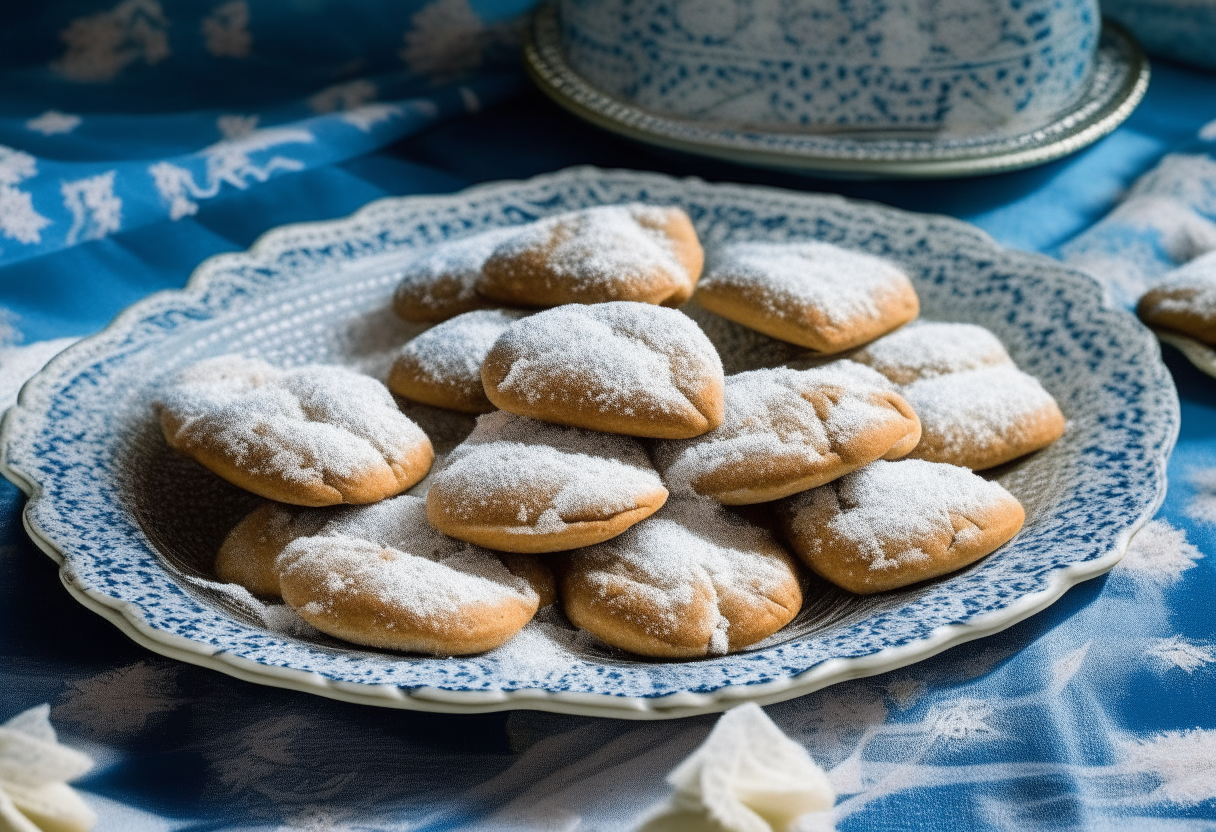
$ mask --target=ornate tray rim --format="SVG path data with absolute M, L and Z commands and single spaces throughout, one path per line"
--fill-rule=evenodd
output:
M 1098 58 L 1109 69 L 1120 69 L 1126 74 L 1121 82 L 1095 91 L 1096 72 L 1091 73 L 1090 85 L 1073 110 L 1018 133 L 973 137 L 954 147 L 936 142 L 892 140 L 888 149 L 866 149 L 865 142 L 821 135 L 714 126 L 650 112 L 603 92 L 577 74 L 564 59 L 557 34 L 556 7 L 548 4 L 535 12 L 524 53 L 527 72 L 544 94 L 577 117 L 626 138 L 670 150 L 711 157 L 738 164 L 832 177 L 865 178 L 927 178 L 976 176 L 1007 172 L 1040 165 L 1076 152 L 1106 136 L 1130 116 L 1145 95 L 1151 77 L 1148 58 L 1129 33 L 1115 22 L 1104 19 Z
M 478 713 L 524 708 L 580 715 L 638 719 L 667 719 L 719 711 L 743 701 L 769 704 L 809 693 L 838 682 L 893 670 L 923 660 L 958 644 L 999 632 L 1050 606 L 1072 586 L 1106 572 L 1121 559 L 1133 535 L 1154 514 L 1165 498 L 1166 464 L 1178 432 L 1180 419 L 1176 394 L 1170 398 L 1145 447 L 1156 452 L 1152 497 L 1112 540 L 1109 554 L 1053 571 L 1046 587 L 997 610 L 978 615 L 967 623 L 939 626 L 926 637 L 860 657 L 828 659 L 801 673 L 768 682 L 726 685 L 707 693 L 686 691 L 653 697 L 543 690 L 454 691 L 423 687 L 406 689 L 386 684 L 360 684 L 330 679 L 314 671 L 266 665 L 150 626 L 131 603 L 80 585 L 68 562 L 72 541 L 58 541 L 35 521 L 35 511 L 47 499 L 42 484 L 12 461 L 14 444 L 30 440 L 30 425 L 45 416 L 37 407 L 49 399 L 58 381 L 94 348 L 108 342 L 171 298 L 201 298 L 228 266 L 266 262 L 272 254 L 290 250 L 290 243 L 304 232 L 321 232 L 334 239 L 389 205 L 464 202 L 479 194 L 588 176 L 707 186 L 697 178 L 675 180 L 664 175 L 579 167 L 524 180 L 490 182 L 449 195 L 392 197 L 374 201 L 344 219 L 281 226 L 266 232 L 246 251 L 212 256 L 198 266 L 183 289 L 155 293 L 124 310 L 102 332 L 76 343 L 53 359 L 23 387 L 17 403 L 5 414 L 0 430 L 0 472 L 29 496 L 22 520 L 34 543 L 60 565 L 60 579 L 73 597 L 114 624 L 136 642 L 157 653 L 216 670 L 241 679 L 362 704 L 451 713 Z M 1134 316 L 1102 304 L 1100 286 L 1086 275 L 1040 255 L 1018 251 L 1018 256 L 1042 260 L 1089 287 L 1095 304 L 1108 314 Z M 1005 250 L 980 230 L 953 218 L 934 215 L 915 215 L 965 232 L 999 252 Z M 1174 390 L 1153 333 L 1142 327 L 1143 345 L 1155 361 L 1156 380 Z M 735 189 L 795 197 L 799 194 L 760 186 L 708 185 L 726 191 Z M 855 205 L 863 201 L 814 195 Z M 883 211 L 906 213 L 883 205 Z

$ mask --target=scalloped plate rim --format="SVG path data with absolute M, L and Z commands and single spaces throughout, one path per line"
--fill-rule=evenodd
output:
M 739 702 L 752 701 L 763 706 L 802 696 L 844 681 L 892 671 L 920 662 L 962 643 L 996 634 L 1029 618 L 1053 604 L 1071 587 L 1106 573 L 1122 559 L 1133 536 L 1156 511 L 1165 497 L 1162 490 L 1155 505 L 1125 532 L 1117 548 L 1105 557 L 1059 571 L 1047 590 L 1023 597 L 1005 609 L 985 614 L 967 624 L 946 625 L 935 629 L 928 639 L 881 650 L 866 657 L 830 659 L 804 673 L 773 682 L 725 686 L 711 693 L 684 692 L 649 698 L 523 689 L 512 691 L 447 691 L 431 688 L 406 689 L 383 684 L 361 685 L 329 679 L 313 671 L 260 664 L 220 649 L 199 650 L 185 646 L 199 643 L 147 627 L 126 611 L 132 604 L 77 586 L 66 569 L 66 557 L 36 529 L 27 513 L 23 513 L 26 531 L 38 548 L 62 566 L 58 576 L 75 601 L 104 618 L 136 643 L 160 655 L 210 669 L 247 682 L 303 692 L 349 703 L 435 713 L 493 713 L 524 708 L 568 715 L 646 720 L 673 719 L 718 712 Z M 482 699 L 479 703 L 459 700 Z
M 245 251 L 217 254 L 199 263 L 183 288 L 155 292 L 121 311 L 104 329 L 66 348 L 25 384 L 0 425 L 0 472 L 30 497 L 22 513 L 25 530 L 38 548 L 58 563 L 61 582 L 79 603 L 111 622 L 135 642 L 159 654 L 209 668 L 246 681 L 305 692 L 354 703 L 443 713 L 482 713 L 524 708 L 577 715 L 640 719 L 667 719 L 720 711 L 743 700 L 769 704 L 800 696 L 848 679 L 876 675 L 918 662 L 959 644 L 997 633 L 1047 608 L 1073 586 L 1108 572 L 1123 557 L 1134 534 L 1150 519 L 1165 499 L 1166 465 L 1180 426 L 1176 396 L 1169 425 L 1157 448 L 1155 499 L 1121 532 L 1109 554 L 1057 570 L 1043 590 L 1022 597 L 1002 609 L 981 614 L 968 623 L 938 626 L 927 637 L 860 657 L 829 659 L 801 673 L 768 682 L 724 686 L 708 693 L 680 692 L 652 697 L 528 689 L 509 691 L 445 691 L 424 687 L 408 689 L 382 684 L 362 685 L 330 679 L 312 671 L 266 665 L 147 626 L 126 601 L 76 585 L 65 553 L 34 520 L 35 507 L 44 497 L 38 480 L 10 462 L 10 447 L 16 438 L 18 420 L 39 394 L 53 388 L 59 368 L 168 297 L 202 294 L 214 273 L 229 259 L 246 263 L 264 260 L 283 239 L 310 227 L 337 234 L 384 206 L 417 200 L 461 203 L 481 192 L 580 176 L 621 174 L 694 184 L 708 184 L 720 191 L 768 192 L 787 196 L 809 195 L 774 187 L 705 182 L 697 177 L 675 178 L 659 174 L 578 166 L 526 179 L 485 182 L 451 194 L 386 197 L 368 203 L 350 215 L 338 219 L 287 224 L 267 230 Z M 953 226 L 999 251 L 1008 251 L 980 228 L 949 216 L 905 211 L 869 201 L 850 199 L 832 194 L 809 194 L 817 198 L 852 205 L 875 205 L 883 209 Z M 1103 303 L 1101 285 L 1083 273 L 1039 253 L 1015 250 L 1019 256 L 1042 260 L 1079 278 L 1098 305 L 1111 312 L 1121 312 Z M 1160 360 L 1160 344 L 1146 327 L 1142 332 Z

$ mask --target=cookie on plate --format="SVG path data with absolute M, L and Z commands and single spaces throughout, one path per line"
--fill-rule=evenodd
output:
M 817 369 L 799 370 L 784 368 L 752 370 L 725 378 L 725 419 L 719 427 L 694 439 L 655 442 L 654 457 L 667 485 L 676 494 L 698 493 L 727 504 L 758 503 L 777 499 L 826 483 L 879 458 L 899 458 L 918 445 L 921 427 L 914 411 L 885 378 L 871 369 L 842 360 Z
M 916 318 L 920 301 L 907 275 L 891 261 L 821 242 L 782 243 L 764 242 L 740 242 L 725 245 L 713 251 L 705 275 L 696 289 L 696 302 L 704 308 L 770 336 L 830 355 L 860 346 Z
M 1050 445 L 1062 436 L 1066 426 L 1064 416 L 1055 400 L 1036 379 L 1010 363 L 921 379 L 900 389 L 921 420 L 921 441 L 908 457 L 981 470 L 999 465 Z
M 438 530 L 457 538 L 495 549 L 516 552 L 552 552 L 594 544 L 613 537 L 654 512 L 667 500 L 667 491 L 641 443 L 636 439 L 547 423 L 498 410 L 480 417 L 472 434 L 445 459 L 443 466 L 433 477 L 427 496 L 428 519 Z
M 499 306 L 476 293 L 475 286 L 487 258 L 500 243 L 516 229 L 510 228 L 486 231 L 475 235 L 438 244 L 410 261 L 399 273 L 399 281 L 393 295 L 393 309 L 403 320 L 419 323 L 436 323 L 473 310 Z
M 402 347 L 392 365 L 387 382 L 390 390 L 400 396 L 429 405 L 474 414 L 487 413 L 495 408 L 486 396 L 481 378 L 481 366 L 497 338 L 526 313 L 512 310 L 493 309 L 468 312 L 454 317 L 423 332 Z
M 497 247 L 485 263 L 475 288 L 480 295 L 503 304 L 544 307 L 573 303 L 598 303 L 612 301 L 632 301 L 677 306 L 688 300 L 702 269 L 703 252 L 688 216 L 679 208 L 635 204 L 595 207 L 553 216 L 523 227 Z
M 370 503 L 404 491 L 425 476 L 434 458 L 432 444 L 420 428 L 400 412 L 386 386 L 373 379 L 342 367 L 311 365 L 281 370 L 264 361 L 228 355 L 206 360 L 184 370 L 164 390 L 156 406 L 167 444 L 233 484 L 264 497 L 281 502 L 306 506 Z
M 923 321 L 915 321 L 875 341 L 849 356 L 851 360 L 869 366 L 896 384 L 905 385 L 921 379 L 993 366 L 1013 364 L 1002 342 L 989 330 L 973 324 Z
M 1216 251 L 1197 258 L 1166 275 L 1161 283 L 1151 289 L 1141 297 L 1137 307 L 1138 316 L 1150 326 L 1173 331 L 1195 338 L 1203 343 L 1216 346 Z
M 788 541 L 804 563 L 821 577 L 853 593 L 867 594 L 895 589 L 952 572 L 986 556 L 1014 537 L 1023 525 L 1025 514 L 1022 505 L 998 483 L 990 482 L 964 468 L 919 460 L 879 461 L 828 484 L 789 498 L 779 512 Z
M 569 305 L 541 312 L 516 322 L 496 341 L 482 367 L 483 386 L 490 401 L 501 409 L 545 421 L 609 432 L 652 438 L 691 438 L 716 427 L 723 419 L 723 375 L 721 362 L 711 343 L 691 319 L 677 311 L 643 303 L 615 302 L 591 305 Z
M 314 534 L 341 509 L 311 508 L 287 505 L 267 500 L 244 518 L 229 532 L 218 551 L 214 565 L 215 574 L 219 580 L 240 585 L 255 595 L 270 598 L 280 598 L 279 577 L 276 562 L 278 556 L 287 545 L 297 538 Z
M 372 505 L 345 509 L 314 535 L 298 538 L 285 547 L 277 562 L 283 600 L 310 625 L 324 633 L 359 645 L 445 656 L 482 652 L 503 644 L 522 628 L 541 606 L 553 600 L 553 578 L 542 562 L 528 555 L 501 555 L 442 535 L 428 524 L 424 499 L 404 495 Z
M 660 658 L 690 658 L 736 652 L 773 634 L 794 618 L 803 602 L 794 559 L 767 531 L 746 522 L 707 498 L 673 498 L 656 514 L 609 541 L 574 552 L 554 564 L 559 572 L 560 595 L 565 613 L 573 623 L 611 645 L 641 655 Z

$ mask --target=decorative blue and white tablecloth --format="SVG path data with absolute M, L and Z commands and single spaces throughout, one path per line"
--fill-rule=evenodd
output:
M 180 287 L 203 257 L 245 248 L 262 232 L 281 223 L 341 216 L 380 196 L 444 191 L 586 163 L 837 192 L 972 220 L 1003 243 L 1063 257 L 1107 279 L 1114 299 L 1127 299 L 1146 281 L 1216 246 L 1216 74 L 1158 61 L 1146 101 L 1128 123 L 1093 148 L 1042 168 L 982 179 L 936 183 L 848 183 L 814 180 L 650 153 L 582 125 L 529 91 L 515 60 L 520 16 L 530 0 L 342 1 L 110 0 L 69 4 L 16 3 L 0 12 L 0 407 L 12 400 L 21 381 L 71 339 L 96 331 L 125 306 L 155 290 Z M 98 765 L 77 787 L 99 815 L 98 831 L 241 830 L 627 829 L 670 792 L 662 777 L 705 737 L 714 717 L 644 724 L 516 712 L 508 715 L 444 716 L 372 709 L 254 685 L 152 655 L 68 597 L 51 562 L 23 536 L 18 490 L 0 482 L 0 721 L 45 701 L 63 742 L 91 754 Z M 827 769 L 838 793 L 838 829 L 1216 829 L 1216 382 L 1165 349 L 1182 401 L 1182 425 L 1165 504 L 1112 573 L 1071 590 L 1057 605 L 1014 628 L 897 672 L 840 685 L 766 710 Z

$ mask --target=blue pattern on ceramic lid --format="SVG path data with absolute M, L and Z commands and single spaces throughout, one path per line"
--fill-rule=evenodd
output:
M 966 133 L 1017 123 L 1034 124 L 1067 109 L 1081 94 L 1091 68 L 1101 22 L 1095 0 L 721 0 L 559 0 L 567 61 L 587 80 L 608 93 L 655 112 L 719 123 L 813 129 L 941 129 Z

